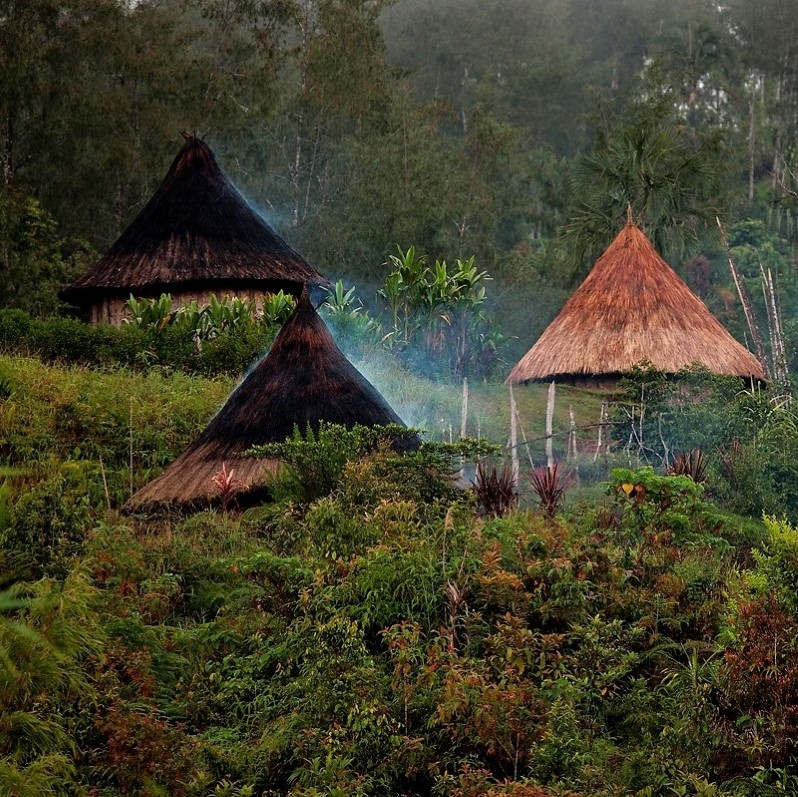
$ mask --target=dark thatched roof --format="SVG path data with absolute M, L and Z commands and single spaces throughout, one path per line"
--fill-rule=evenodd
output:
M 700 300 L 658 254 L 644 233 L 635 225 L 630 216 L 625 227 L 598 260 L 587 277 L 533 346 L 513 368 L 507 380 L 511 384 L 559 378 L 614 376 L 628 372 L 644 361 L 662 372 L 675 373 L 696 363 L 714 373 L 764 380 L 765 374 L 757 358 L 732 337 Z
M 100 261 L 86 274 L 62 292 L 63 299 L 79 305 L 91 304 L 97 297 L 139 295 L 158 295 L 163 292 L 249 287 L 272 291 L 283 290 L 299 295 L 303 284 L 326 284 L 326 280 L 277 234 L 247 202 L 220 169 L 210 148 L 197 137 L 189 137 L 172 164 L 163 182 L 147 204 Z
M 283 441 L 293 433 L 295 425 L 303 432 L 308 425 L 317 430 L 321 421 L 348 426 L 402 424 L 401 420 L 380 394 L 358 371 L 339 350 L 326 326 L 303 293 L 293 314 L 281 330 L 268 354 L 234 391 L 205 429 L 180 457 L 161 474 L 132 497 L 127 508 L 135 509 L 156 504 L 194 505 L 212 502 L 219 494 L 211 479 L 225 464 L 239 482 L 239 495 L 260 490 L 267 472 L 275 472 L 279 464 L 272 459 L 236 458 L 251 446 Z

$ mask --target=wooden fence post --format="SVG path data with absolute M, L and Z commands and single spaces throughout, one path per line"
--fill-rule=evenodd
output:
M 520 466 L 517 449 L 517 410 L 512 385 L 509 386 L 510 409 L 510 440 L 512 471 L 513 482 L 517 489 L 519 483 L 520 471 Z
M 461 418 L 460 437 L 462 438 L 466 437 L 467 431 L 468 400 L 469 399 L 468 382 L 467 377 L 463 377 L 462 403 L 461 408 Z
M 574 413 L 572 405 L 569 405 L 569 416 L 570 426 L 568 442 L 568 448 L 567 459 L 577 459 L 576 425 Z
M 554 463 L 553 450 L 553 419 L 555 400 L 555 393 L 556 389 L 554 380 L 549 384 L 548 392 L 546 414 L 546 447 L 547 465 L 550 469 Z

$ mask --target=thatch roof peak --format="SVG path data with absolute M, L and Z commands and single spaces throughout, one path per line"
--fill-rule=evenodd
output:
M 235 471 L 240 494 L 256 492 L 261 488 L 266 474 L 279 466 L 274 460 L 238 457 L 252 446 L 284 441 L 297 426 L 303 432 L 309 424 L 315 431 L 322 421 L 351 427 L 355 425 L 378 426 L 403 423 L 381 395 L 339 350 L 326 326 L 305 295 L 278 335 L 268 354 L 232 393 L 224 405 L 185 452 L 158 477 L 133 496 L 128 506 L 135 508 L 158 503 L 173 504 L 199 504 L 213 501 L 219 494 L 211 480 L 224 464 Z
M 660 256 L 644 233 L 635 223 L 629 209 L 625 226 L 597 261 L 586 278 L 534 345 L 512 370 L 507 381 L 513 383 L 558 378 L 613 376 L 630 371 L 637 364 L 646 361 L 659 370 L 674 373 L 697 363 L 715 373 L 764 380 L 765 376 L 760 362 L 729 334 L 703 303 Z
M 76 304 L 89 304 L 99 296 L 155 295 L 182 290 L 209 290 L 239 287 L 248 287 L 269 291 L 284 290 L 298 295 L 304 284 L 326 284 L 326 280 L 295 251 L 250 205 L 232 184 L 219 166 L 210 147 L 198 137 L 184 133 L 185 143 L 173 161 L 163 181 L 150 200 L 103 257 L 90 271 L 63 292 L 64 298 Z

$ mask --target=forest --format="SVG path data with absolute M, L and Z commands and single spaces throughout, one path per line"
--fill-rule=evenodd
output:
M 289 0 L 0 0 L 0 796 L 429 797 L 752 797 L 798 792 L 798 0 Z M 145 208 L 178 154 L 206 144 L 248 205 L 326 279 L 317 308 L 303 289 L 271 292 L 257 303 L 219 295 L 204 306 L 168 293 L 123 296 L 123 323 L 92 323 L 64 289 L 95 265 Z M 505 379 L 604 256 L 637 229 L 726 331 L 728 344 L 755 369 L 733 373 L 710 361 L 663 369 L 644 359 L 605 381 Z M 227 419 L 221 441 L 246 440 L 201 487 L 213 500 L 158 508 L 134 503 Z M 279 439 L 258 438 L 250 428 L 276 415 L 273 404 L 237 406 L 283 355 L 291 363 L 277 389 L 290 421 L 302 386 L 318 404 L 377 407 L 381 420 L 322 412 Z M 243 480 L 251 460 L 280 462 L 245 501 Z
M 2 123 L 3 192 L 0 231 L 4 255 L 1 303 L 41 315 L 59 310 L 56 292 L 112 242 L 149 197 L 178 148 L 182 129 L 207 138 L 231 179 L 288 241 L 333 280 L 342 279 L 370 303 L 397 245 L 451 261 L 471 257 L 492 276 L 490 303 L 509 342 L 509 359 L 527 349 L 615 233 L 630 201 L 664 256 L 738 338 L 743 330 L 715 218 L 723 220 L 733 245 L 746 249 L 739 267 L 763 313 L 755 248 L 778 278 L 791 357 L 795 356 L 796 127 L 798 122 L 797 9 L 790 0 L 732 0 L 721 8 L 701 0 L 502 0 L 403 0 L 399 2 L 227 0 L 6 0 L 2 17 L 0 112 Z

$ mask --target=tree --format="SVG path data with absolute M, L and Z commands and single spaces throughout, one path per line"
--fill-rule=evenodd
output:
M 37 315 L 52 314 L 60 305 L 57 293 L 62 285 L 76 277 L 86 266 L 93 253 L 90 247 L 80 242 L 63 240 L 59 235 L 57 223 L 35 198 L 7 189 L 0 196 L 0 306 L 14 306 Z
M 681 257 L 685 250 L 714 219 L 724 181 L 723 142 L 719 134 L 713 133 L 693 139 L 668 108 L 659 102 L 654 105 L 642 104 L 632 110 L 632 119 L 607 135 L 594 152 L 582 158 L 577 167 L 574 190 L 575 205 L 566 237 L 579 261 L 586 255 L 594 258 L 615 236 L 629 206 L 633 216 L 645 229 L 657 249 L 665 256 Z

